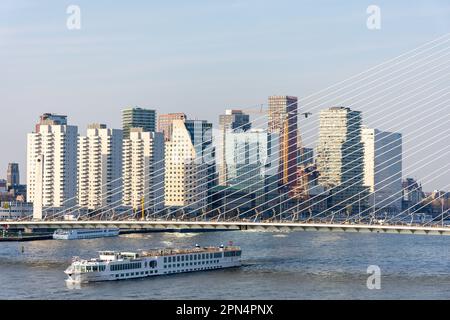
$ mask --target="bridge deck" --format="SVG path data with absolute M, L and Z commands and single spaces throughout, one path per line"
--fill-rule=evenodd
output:
M 290 222 L 244 222 L 188 221 L 99 221 L 0 221 L 0 225 L 7 225 L 13 228 L 20 228 L 41 229 L 45 228 L 56 229 L 108 228 L 133 229 L 188 229 L 221 230 L 239 230 L 275 232 L 304 231 L 347 232 L 374 233 L 411 234 L 436 235 L 450 235 L 450 227 L 445 226 L 443 227 L 412 225 L 380 225 L 358 224 L 322 223 Z

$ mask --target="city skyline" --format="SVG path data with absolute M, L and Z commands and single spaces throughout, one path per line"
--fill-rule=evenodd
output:
M 97 126 L 110 128 L 107 130 L 118 130 L 123 131 L 122 127 L 116 128 L 111 128 L 105 124 L 93 124 L 91 123 L 86 126 L 86 128 L 80 128 L 80 126 L 69 121 L 70 125 L 69 127 L 77 127 L 78 131 L 77 132 L 78 138 L 84 139 L 83 138 L 88 132 Z M 48 113 L 48 112 L 43 114 L 40 118 L 41 118 L 40 123 L 43 124 L 49 124 L 47 118 L 42 122 L 43 117 L 49 116 L 52 117 L 60 117 L 64 118 L 64 124 L 67 124 L 68 120 L 66 119 L 71 116 Z M 18 166 L 23 174 L 20 175 L 20 183 L 24 183 L 28 174 L 27 166 L 22 167 L 21 165 Z M 413 178 L 423 185 L 426 187 L 427 183 L 422 183 L 419 177 L 402 172 L 402 179 Z M 217 139 L 221 137 L 221 129 L 212 127 L 219 134 L 215 138 L 215 146 L 220 148 L 220 143 Z M 307 148 L 312 147 L 316 152 L 318 145 L 319 140 L 318 140 L 312 145 L 303 145 L 303 148 Z M 429 189 L 425 187 L 424 190 L 429 192 L 437 190 L 444 190 L 446 189 L 441 189 L 437 187 Z M 6 179 L 7 170 L 3 170 L 5 171 L 5 177 L 1 176 L 0 175 L 0 179 Z M 187 119 L 183 121 L 198 121 L 196 120 L 187 120 L 191 117 L 188 115 L 186 115 Z M 362 120 L 363 125 L 363 129 L 369 127 L 364 124 L 364 116 Z M 34 131 L 35 133 L 39 131 L 39 123 Z M 378 128 L 370 128 L 371 130 L 375 130 L 381 133 Z M 220 176 L 219 166 L 215 169 Z M 159 114 L 156 108 L 156 118 L 159 118 Z M 8 161 L 8 166 L 15 161 L 12 160 Z M 215 160 L 217 165 L 221 164 L 216 161 L 220 158 L 216 157 Z M 251 118 L 249 124 L 251 125 L 253 120 Z M 246 115 L 245 110 L 242 110 L 243 114 Z M 257 130 L 261 130 L 263 128 L 254 128 Z M 221 115 L 218 114 L 218 120 Z M 159 132 L 157 128 L 155 132 Z M 260 115 L 257 120 L 260 120 Z M 122 111 L 128 109 L 124 108 Z M 400 131 L 399 133 L 401 136 L 402 134 Z M 52 123 L 53 119 L 49 122 Z M 266 124 L 270 122 L 266 121 Z M 389 131 L 395 131 L 394 129 Z M 80 146 L 76 147 L 80 149 Z M 326 109 L 321 110 L 325 111 Z M 123 139 L 125 140 L 125 136 Z M 164 114 L 161 115 L 165 116 Z M 30 133 L 27 134 L 30 135 Z M 26 157 L 26 151 L 25 154 Z
M 126 106 L 137 105 L 143 108 L 156 109 L 158 113 L 183 112 L 193 119 L 200 118 L 210 121 L 218 129 L 218 114 L 229 108 L 243 109 L 267 103 L 266 96 L 288 94 L 298 96 L 300 111 L 313 111 L 310 121 L 302 124 L 301 131 L 317 125 L 319 107 L 323 109 L 336 105 L 350 105 L 368 115 L 377 108 L 377 103 L 355 102 L 344 103 L 341 96 L 332 96 L 329 103 L 316 107 L 312 100 L 305 99 L 311 94 L 443 35 L 448 30 L 450 6 L 444 1 L 430 1 L 412 4 L 406 1 L 390 2 L 380 1 L 383 22 L 381 30 L 373 31 L 366 29 L 367 4 L 351 1 L 344 4 L 322 4 L 319 11 L 316 5 L 286 1 L 274 3 L 250 1 L 237 1 L 225 4 L 198 1 L 187 6 L 180 3 L 168 5 L 139 3 L 140 9 L 131 15 L 123 6 L 114 4 L 107 7 L 85 1 L 78 2 L 82 13 L 82 28 L 77 31 L 67 31 L 65 6 L 54 2 L 4 1 L 1 5 L 0 15 L 6 15 L 0 24 L 0 65 L 4 71 L 0 76 L 0 103 L 12 121 L 3 121 L 1 130 L 9 136 L 0 142 L 1 150 L 8 150 L 9 157 L 0 159 L 0 170 L 5 172 L 8 162 L 18 162 L 24 172 L 26 133 L 42 112 L 69 114 L 70 122 L 78 125 L 82 133 L 90 122 L 105 123 L 111 128 L 120 128 L 120 113 Z M 406 138 L 411 129 L 392 128 L 369 119 L 366 125 L 387 131 L 401 131 Z M 446 180 L 440 177 L 433 185 L 423 184 L 427 190 L 444 188 Z M 312 147 L 317 139 L 317 129 L 314 134 L 303 137 L 307 146 Z M 416 126 L 427 125 L 421 119 L 406 115 Z M 172 18 L 169 24 L 160 17 L 170 12 Z M 423 169 L 414 177 L 419 180 L 426 175 L 427 170 Z M 406 154 L 413 144 L 407 140 L 405 146 Z M 395 113 L 396 109 L 386 105 L 385 111 Z M 106 18 L 124 23 L 104 23 Z M 266 46 L 267 37 L 274 39 L 272 45 Z M 430 146 L 423 154 L 434 151 L 435 147 Z M 429 163 L 433 170 L 440 163 Z M 271 19 L 260 19 L 270 13 Z M 306 102 L 312 105 L 302 109 Z M 436 130 L 429 135 L 439 135 Z M 210 28 L 201 28 L 206 23 Z M 264 54 L 258 49 L 264 47 Z

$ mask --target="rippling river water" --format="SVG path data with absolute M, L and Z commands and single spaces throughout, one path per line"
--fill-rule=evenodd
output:
M 450 299 L 450 237 L 371 234 L 351 234 L 308 232 L 277 233 L 241 232 L 218 232 L 214 233 L 158 233 L 121 236 L 117 238 L 70 241 L 41 241 L 25 243 L 0 243 L 0 299 L 399 299 Z M 243 268 L 164 276 L 142 279 L 87 284 L 75 289 L 66 287 L 64 270 L 70 263 L 72 256 L 87 258 L 96 257 L 99 250 L 124 250 L 128 251 L 167 247 L 184 247 L 199 244 L 203 246 L 225 244 L 230 240 L 243 248 Z M 366 283 L 368 276 L 367 269 L 370 264 L 381 267 L 381 290 L 368 290 Z M 20 252 L 23 244 L 24 252 Z

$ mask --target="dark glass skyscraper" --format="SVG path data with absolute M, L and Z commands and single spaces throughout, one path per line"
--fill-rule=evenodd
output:
M 225 152 L 226 138 L 226 132 L 232 130 L 244 131 L 248 131 L 251 127 L 250 116 L 244 113 L 240 110 L 226 110 L 225 114 L 219 116 L 219 128 L 221 136 L 221 145 L 218 151 L 219 155 L 220 163 L 218 164 L 219 182 L 218 180 L 219 185 L 226 185 L 228 180 L 227 173 L 227 169 Z
M 19 165 L 16 163 L 10 163 L 8 164 L 7 175 L 7 184 L 8 188 L 17 186 L 20 184 L 20 180 Z
M 124 139 L 128 139 L 130 134 L 130 128 L 141 128 L 145 131 L 150 132 L 156 132 L 156 110 L 144 109 L 137 107 L 134 108 L 130 108 L 123 110 L 122 114 L 122 118 L 123 130 Z

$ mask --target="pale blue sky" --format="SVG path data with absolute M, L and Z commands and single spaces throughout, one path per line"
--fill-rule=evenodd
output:
M 393 1 L 308 1 L 289 0 L 266 1 L 262 0 L 138 1 L 48 1 L 1 0 L 0 5 L 0 82 L 1 138 L 0 177 L 5 177 L 7 162 L 20 162 L 23 181 L 26 169 L 26 133 L 31 131 L 39 115 L 44 112 L 68 114 L 70 124 L 77 124 L 83 134 L 88 123 L 101 122 L 113 127 L 120 127 L 120 110 L 126 106 L 135 105 L 157 109 L 160 113 L 182 111 L 191 117 L 217 122 L 218 115 L 227 107 L 247 107 L 267 102 L 267 96 L 274 94 L 287 94 L 305 97 L 330 85 L 450 32 L 450 2 L 444 0 L 412 1 L 401 0 Z M 366 8 L 373 3 L 381 8 L 382 30 L 372 31 L 366 28 Z M 81 7 L 81 30 L 69 31 L 66 27 L 66 9 L 71 3 Z M 444 187 L 449 181 L 448 176 L 425 185 L 429 189 Z M 425 169 L 412 176 L 420 178 L 428 173 Z M 304 138 L 311 145 L 314 139 L 312 135 Z M 414 163 L 407 159 L 406 165 Z

